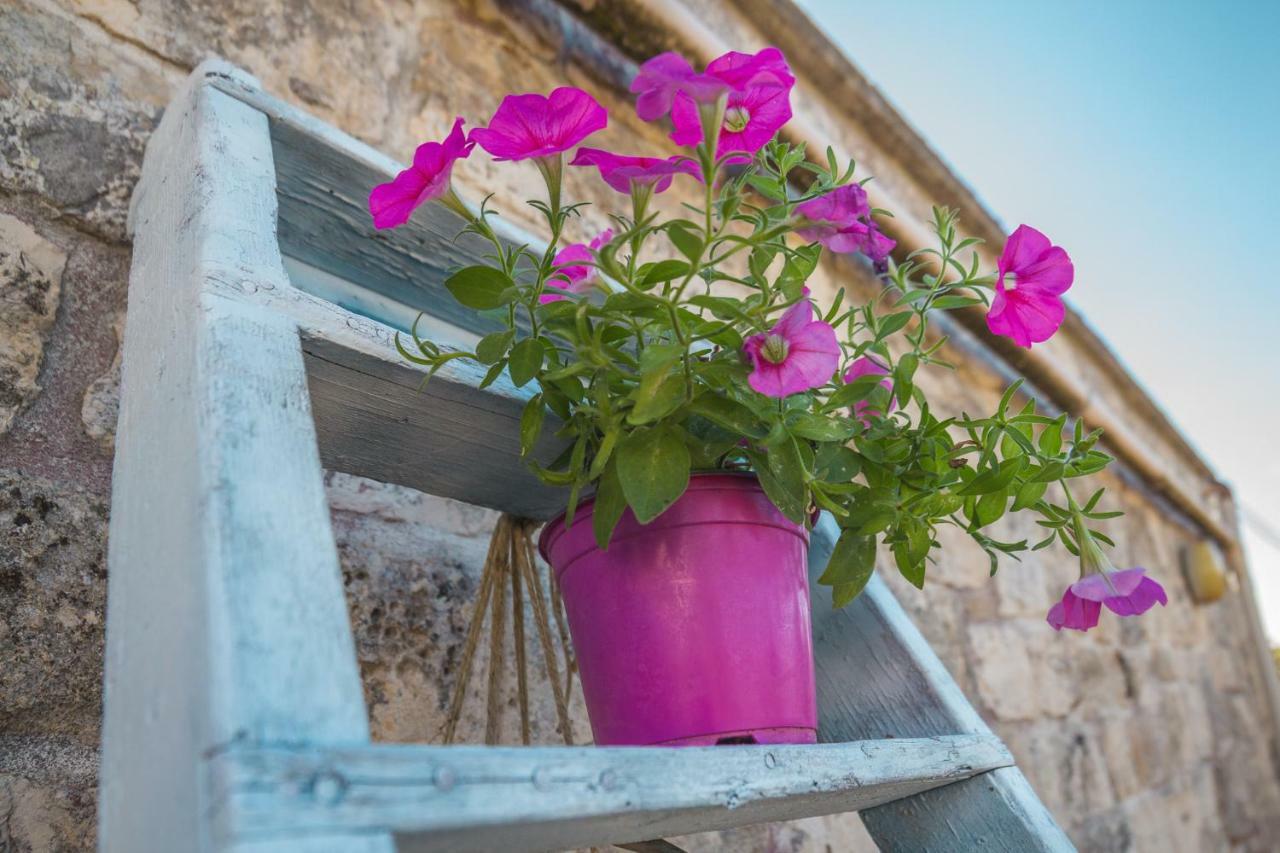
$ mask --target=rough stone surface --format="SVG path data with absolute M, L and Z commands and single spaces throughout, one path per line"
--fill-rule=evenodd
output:
M 115 355 L 106 372 L 91 382 L 85 392 L 81 408 L 81 417 L 86 434 L 98 442 L 106 452 L 114 451 L 115 426 L 118 415 L 121 374 L 121 358 L 123 342 L 125 314 L 119 313 L 112 324 L 117 344 Z
M 39 393 L 37 378 L 42 363 L 46 336 L 52 327 L 60 299 L 61 281 L 66 262 L 65 254 L 16 217 L 0 213 L 0 434 L 6 433 L 14 419 Z
M 75 488 L 65 487 L 0 469 L 0 646 L 5 658 L 0 670 L 0 732 L 7 734 L 56 734 L 80 737 L 87 743 L 96 743 L 101 696 L 105 587 L 105 543 L 107 508 L 102 501 Z
M 205 56 L 219 53 L 259 77 L 266 88 L 402 160 L 460 113 L 479 124 L 513 83 L 530 92 L 568 83 L 595 90 L 610 110 L 610 127 L 592 142 L 622 151 L 662 150 L 665 129 L 641 123 L 597 72 L 566 59 L 578 47 L 529 23 L 525 4 L 495 0 L 182 0 L 11 0 L 0 5 L 0 378 L 0 851 L 79 851 L 93 849 L 108 495 L 129 252 L 124 220 L 146 140 L 177 84 Z M 1178 575 L 1179 553 L 1196 537 L 1132 484 L 1108 475 L 1109 499 L 1129 515 L 1108 523 L 1119 565 L 1147 565 L 1170 589 L 1170 606 L 1124 624 L 1108 615 L 1090 635 L 1055 634 L 1043 624 L 1044 611 L 1076 573 L 1073 559 L 1054 549 L 1003 566 L 993 581 L 985 555 L 951 530 L 922 594 L 888 571 L 888 580 L 962 687 L 1011 748 L 1044 800 L 1082 850 L 1272 850 L 1280 833 L 1277 762 L 1264 745 L 1272 735 L 1238 590 L 1211 606 L 1194 606 Z M 327 475 L 327 488 L 373 729 L 380 741 L 439 740 L 494 513 L 334 472 Z M 856 851 L 873 849 L 856 817 L 846 815 L 681 838 L 677 842 L 693 851 Z M 800 81 L 796 112 L 848 146 L 912 210 L 929 205 L 900 159 L 813 81 Z M 956 344 L 943 353 L 959 370 L 919 380 L 940 412 L 987 411 L 1002 391 L 1000 376 Z M 536 169 L 495 165 L 478 155 L 456 171 L 460 191 L 473 196 L 492 191 L 505 216 L 532 230 L 539 223 L 523 201 L 539 192 Z M 755 23 L 723 0 L 685 0 L 703 23 L 744 49 L 765 42 Z M 1048 350 L 1117 412 L 1127 405 L 1067 333 Z M 569 170 L 566 195 L 595 203 L 574 226 L 578 238 L 609 223 L 599 202 L 614 199 L 586 170 Z M 541 651 L 530 643 L 534 740 L 558 743 L 555 713 L 537 674 Z M 865 298 L 873 287 L 862 266 L 827 263 L 812 280 L 816 297 L 827 299 L 839 282 Z M 479 656 L 459 735 L 478 741 L 484 728 L 484 654 Z M 519 739 L 509 663 L 502 700 L 504 740 Z M 1002 521 L 996 535 L 1018 539 L 1033 533 L 1023 522 Z M 576 691 L 572 719 L 580 742 L 590 734 Z M 570 1 L 598 22 L 614 5 Z M 642 35 L 613 32 L 628 44 Z

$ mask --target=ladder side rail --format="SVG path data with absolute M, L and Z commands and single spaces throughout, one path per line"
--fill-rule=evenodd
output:
M 238 298 L 243 291 L 289 287 L 276 244 L 275 170 L 265 116 L 207 85 L 210 78 L 238 73 L 222 62 L 198 67 L 167 111 L 150 143 L 130 216 L 134 240 L 110 529 L 106 672 L 98 847 L 104 851 L 228 850 L 210 831 L 210 759 L 234 745 L 276 743 L 355 745 L 368 743 L 368 725 L 316 446 L 298 332 L 294 321 Z M 280 838 L 273 850 L 389 852 L 389 836 L 338 832 L 294 841 Z
M 809 556 L 819 714 L 819 741 L 830 742 L 959 734 L 988 735 L 992 733 L 882 579 L 874 575 L 860 596 L 843 610 L 833 609 L 830 588 L 815 583 L 826 565 L 840 532 L 835 520 L 825 511 L 812 533 Z M 980 847 L 994 851 L 1061 853 L 1076 850 L 1017 767 L 1007 767 L 859 812 L 865 826 L 881 849 L 950 851 Z

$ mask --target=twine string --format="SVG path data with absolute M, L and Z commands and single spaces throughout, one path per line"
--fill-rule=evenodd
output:
M 445 745 L 454 742 L 485 622 L 489 621 L 489 660 L 487 684 L 485 744 L 499 743 L 504 709 L 501 693 L 505 656 L 507 578 L 510 582 L 512 631 L 522 743 L 531 744 L 524 604 L 526 596 L 531 606 L 538 640 L 543 655 L 545 672 L 552 691 L 560 728 L 565 744 L 573 745 L 573 733 L 568 706 L 576 662 L 571 649 L 562 599 L 552 571 L 544 588 L 534 555 L 533 535 L 538 523 L 502 514 L 492 534 L 482 572 L 474 613 L 466 636 L 458 671 L 458 680 L 448 709 L 443 738 Z M 558 660 L 563 654 L 566 678 L 561 682 Z M 557 636 L 552 636 L 551 619 L 555 618 Z

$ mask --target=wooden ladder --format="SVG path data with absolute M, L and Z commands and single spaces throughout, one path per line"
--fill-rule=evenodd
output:
M 397 355 L 392 337 L 425 308 L 429 336 L 464 344 L 486 329 L 442 290 L 445 271 L 480 256 L 481 245 L 453 239 L 460 222 L 434 204 L 393 234 L 373 233 L 365 209 L 368 189 L 401 168 L 390 159 L 262 91 L 256 80 L 219 60 L 201 64 L 169 108 L 150 142 L 130 216 L 134 241 L 109 548 L 109 598 L 99 843 L 103 851 L 371 851 L 540 850 L 617 843 L 855 810 L 884 850 L 1071 850 L 1072 846 L 882 582 L 874 579 L 854 605 L 835 612 L 827 588 L 814 585 L 814 632 L 822 743 L 812 746 L 730 746 L 698 749 L 372 745 L 322 479 L 322 465 L 525 516 L 549 518 L 564 499 L 529 476 L 518 459 L 517 420 L 528 393 L 501 380 L 481 391 L 479 371 L 455 361 L 420 393 L 421 372 Z M 810 562 L 816 578 L 834 543 L 834 523 L 825 518 L 814 531 Z

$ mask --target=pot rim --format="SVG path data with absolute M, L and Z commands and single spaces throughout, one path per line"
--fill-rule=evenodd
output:
M 763 489 L 759 485 L 759 479 L 753 470 L 700 469 L 690 472 L 690 486 L 686 488 L 685 495 L 693 486 L 695 481 L 702 481 L 714 477 L 727 477 L 745 481 L 749 480 L 758 489 Z M 544 525 L 538 537 L 538 551 L 543 560 L 549 564 L 548 550 L 552 539 L 557 538 L 569 529 L 563 524 L 567 514 L 567 509 L 548 520 Z M 580 500 L 575 511 L 575 526 L 581 514 L 592 511 L 596 495 L 593 493 L 587 497 Z

